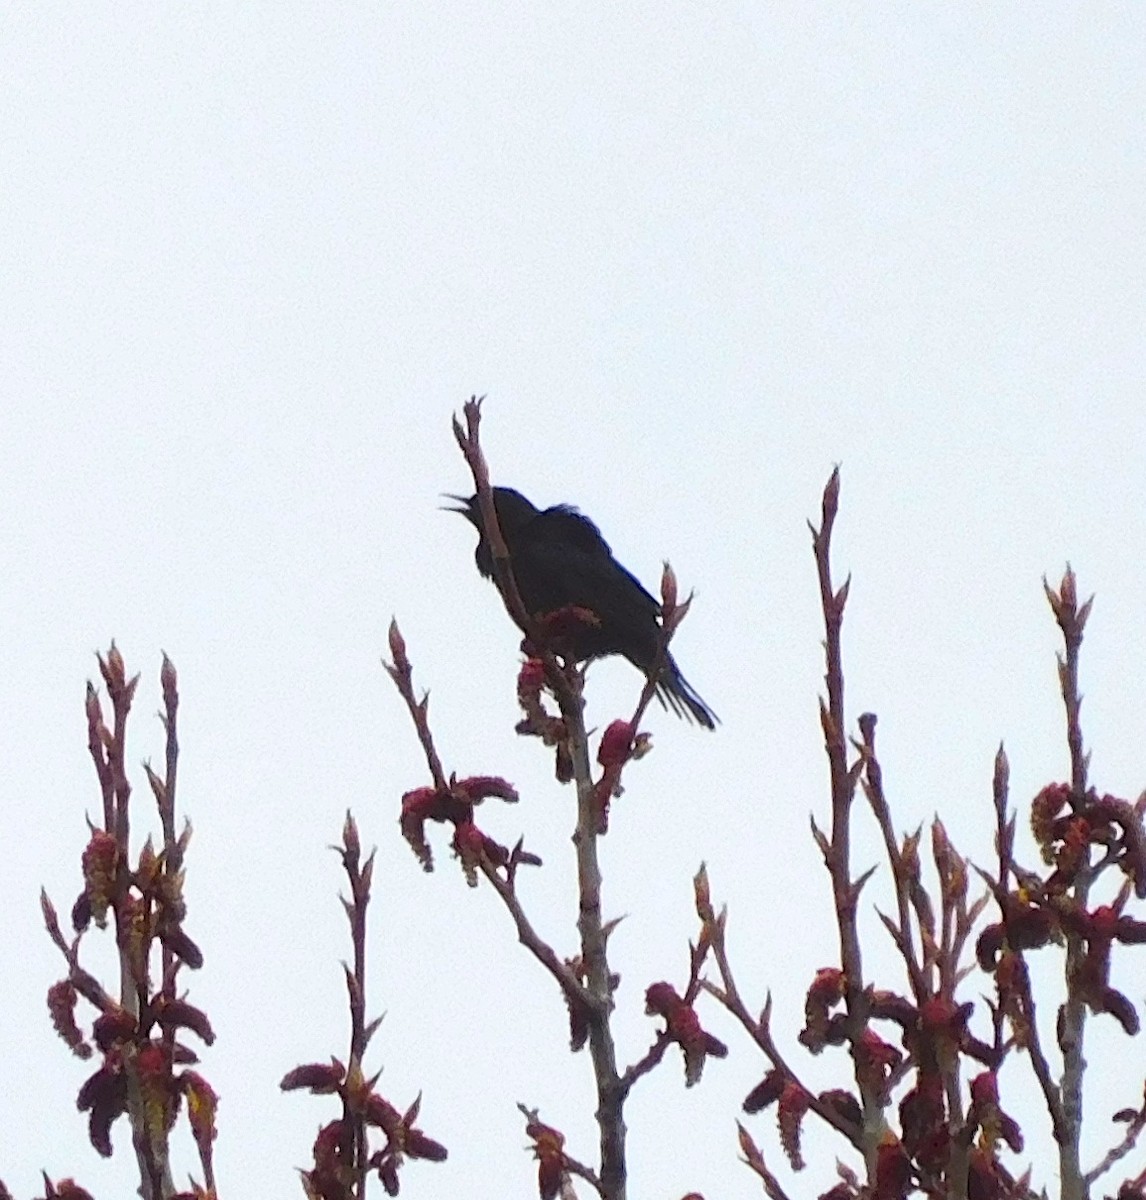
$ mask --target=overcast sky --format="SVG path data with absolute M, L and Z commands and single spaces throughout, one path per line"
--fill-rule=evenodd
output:
M 1133 797 L 1146 783 L 1143 730 L 1146 425 L 1146 8 L 1137 4 L 939 5 L 293 4 L 14 5 L 3 22 L 0 122 L 0 506 L 3 912 L 0 922 L 0 1175 L 20 1198 L 70 1174 L 101 1198 L 127 1195 L 134 1179 L 126 1126 L 111 1164 L 91 1152 L 73 1098 L 88 1072 L 51 1033 L 43 995 L 63 966 L 40 927 L 39 885 L 68 910 L 98 790 L 85 745 L 83 690 L 111 636 L 142 679 L 128 758 L 162 757 L 158 676 L 162 649 L 177 663 L 183 696 L 180 810 L 192 819 L 187 923 L 207 962 L 187 983 L 220 1035 L 201 1068 L 222 1096 L 217 1157 L 222 1196 L 289 1196 L 331 1102 L 277 1090 L 294 1064 L 345 1054 L 344 934 L 334 842 L 348 805 L 379 852 L 371 944 L 371 1009 L 388 1013 L 374 1049 L 385 1093 L 402 1108 L 423 1090 L 422 1126 L 451 1148 L 447 1165 L 411 1164 L 402 1181 L 409 1196 L 528 1196 L 534 1183 L 516 1101 L 539 1107 L 582 1160 L 595 1160 L 589 1059 L 567 1053 L 564 1007 L 487 888 L 468 891 L 438 832 L 439 870 L 426 877 L 397 833 L 399 796 L 427 779 L 407 717 L 379 664 L 391 615 L 401 621 L 447 769 L 510 776 L 523 803 L 485 813 L 491 833 L 538 849 L 547 864 L 522 882 L 529 911 L 562 953 L 573 953 L 572 794 L 551 781 L 549 754 L 514 737 L 517 636 L 472 562 L 473 530 L 439 508 L 441 492 L 470 490 L 448 420 L 471 393 L 487 393 L 485 433 L 493 475 L 540 503 L 575 502 L 598 522 L 620 558 L 652 586 L 667 556 L 697 600 L 675 646 L 684 672 L 724 720 L 712 735 L 652 711 L 655 752 L 632 769 L 604 851 L 606 915 L 629 915 L 614 937 L 621 1062 L 641 1056 L 656 1024 L 642 1014 L 647 983 L 686 979 L 693 871 L 706 858 L 750 1004 L 776 993 L 776 1034 L 815 1087 L 844 1085 L 843 1058 L 796 1053 L 805 987 L 835 946 L 827 882 L 807 831 L 810 811 L 827 820 L 826 770 L 817 720 L 822 635 L 807 527 L 833 463 L 843 463 L 837 570 L 855 575 L 845 630 L 849 715 L 876 710 L 887 787 L 903 829 L 942 812 L 962 849 L 989 862 L 991 758 L 1005 738 L 1019 801 L 1067 771 L 1052 622 L 1040 581 L 1072 562 L 1096 603 L 1083 656 L 1084 722 L 1098 788 Z M 733 1049 L 686 1093 L 677 1056 L 635 1090 L 628 1111 L 633 1195 L 751 1197 L 760 1189 L 737 1159 L 734 1118 L 765 1064 L 710 1001 L 701 1016 Z M 1088 1164 L 1106 1145 L 1109 1113 L 1140 1098 L 1146 1056 L 1111 1033 L 1096 1022 L 1101 1098 Z M 632 708 L 642 680 L 626 663 L 591 669 L 588 714 L 599 725 Z M 826 1137 L 793 1196 L 826 1191 L 840 1146 Z M 1004 1076 L 1004 1105 L 1039 1124 L 1025 1064 Z M 883 986 L 903 986 L 873 919 L 869 965 Z M 749 1126 L 787 1180 L 769 1114 Z M 877 857 L 871 825 L 859 823 L 857 869 Z M 107 975 L 108 950 L 90 938 L 90 964 Z

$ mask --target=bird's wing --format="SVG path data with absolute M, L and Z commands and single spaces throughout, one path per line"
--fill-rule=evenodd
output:
M 521 530 L 512 550 L 515 576 L 526 608 L 535 614 L 577 605 L 597 615 L 599 625 L 586 631 L 576 640 L 581 658 L 619 652 L 644 669 L 651 665 L 657 642 L 656 623 L 657 603 L 630 572 L 615 560 L 595 525 L 572 509 L 547 509 Z
M 573 547 L 585 553 L 611 556 L 611 550 L 595 523 L 571 506 L 558 504 L 537 514 L 527 525 L 524 532 L 531 543 L 549 541 Z

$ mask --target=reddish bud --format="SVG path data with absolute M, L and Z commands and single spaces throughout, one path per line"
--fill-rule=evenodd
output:
M 392 618 L 388 631 L 388 640 L 393 666 L 396 672 L 401 675 L 407 675 L 410 671 L 410 665 L 407 655 L 406 644 L 398 626 L 396 618 Z
M 90 899 L 85 889 L 80 893 L 73 906 L 71 912 L 72 927 L 76 933 L 83 933 L 88 927 L 92 918 L 92 911 Z
M 554 1200 L 559 1194 L 562 1182 L 567 1171 L 563 1149 L 565 1141 L 564 1135 L 557 1130 L 532 1118 L 526 1125 L 526 1134 L 532 1139 L 534 1155 L 538 1162 L 538 1193 L 542 1200 Z
M 95 742 L 99 744 L 103 740 L 98 732 L 103 726 L 102 710 L 96 688 L 88 681 L 85 697 L 85 713 L 89 727 L 89 733 Z
M 1146 899 L 1146 831 L 1143 827 L 1142 814 L 1137 806 L 1125 800 L 1109 795 L 1105 795 L 1088 803 L 1086 813 L 1093 825 L 1105 827 L 1116 824 L 1121 830 L 1122 855 L 1118 860 L 1118 865 L 1131 880 L 1137 897 Z
M 395 1196 L 399 1195 L 398 1162 L 397 1157 L 390 1157 L 380 1160 L 378 1167 L 378 1177 L 383 1186 L 385 1193 L 389 1196 Z
M 542 692 L 546 682 L 545 667 L 542 660 L 531 656 L 526 659 L 520 669 L 517 682 L 517 700 L 525 715 L 524 720 L 518 724 L 516 732 L 540 737 L 548 745 L 557 744 L 560 740 L 556 733 L 557 726 L 563 729 L 559 720 L 548 715 L 542 702 Z
M 571 641 L 582 636 L 586 627 L 598 627 L 602 624 L 599 615 L 588 607 L 572 604 L 541 615 L 537 622 L 538 630 L 546 641 L 551 641 L 560 649 L 562 643 Z
M 1049 849 L 1053 836 L 1054 822 L 1069 803 L 1072 792 L 1070 786 L 1064 783 L 1055 783 L 1046 786 L 1038 793 L 1032 802 L 1030 819 L 1032 832 L 1044 855 L 1046 861 L 1050 862 Z
M 477 887 L 477 873 L 483 858 L 487 853 L 487 847 L 495 852 L 488 856 L 496 862 L 497 852 L 501 850 L 501 857 L 508 858 L 507 852 L 486 836 L 472 821 L 460 822 L 456 827 L 453 842 L 454 850 L 461 863 L 468 886 Z
M 903 1145 L 893 1133 L 887 1132 L 882 1137 L 876 1152 L 875 1186 L 872 1193 L 872 1200 L 905 1200 L 911 1182 L 911 1163 Z
M 685 1062 L 686 1087 L 699 1082 L 707 1056 L 726 1057 L 728 1048 L 718 1039 L 704 1031 L 694 1010 L 676 992 L 670 983 L 662 981 L 649 986 L 646 992 L 646 1012 L 665 1018 L 667 1035 L 681 1047 Z
M 340 1120 L 335 1120 L 320 1129 L 313 1146 L 313 1154 L 316 1173 L 336 1176 L 339 1168 L 344 1131 L 344 1123 Z
M 330 1064 L 322 1063 L 302 1064 L 288 1072 L 280 1082 L 280 1090 L 287 1091 L 305 1089 L 314 1094 L 330 1094 L 338 1091 L 345 1077 L 345 1068 L 338 1060 L 332 1058 Z
M 53 1027 L 58 1035 L 79 1059 L 88 1059 L 92 1053 L 91 1047 L 84 1038 L 76 1022 L 75 1010 L 78 999 L 78 992 L 69 980 L 62 980 L 50 986 L 47 997 L 48 1008 Z
M 1061 606 L 1072 614 L 1077 607 L 1077 587 L 1075 574 L 1068 563 L 1058 592 Z
M 919 1019 L 919 1012 L 913 1004 L 905 998 L 889 990 L 877 989 L 872 992 L 870 997 L 871 1013 L 873 1017 L 895 1021 L 905 1030 L 914 1029 Z
M 132 1015 L 124 1009 L 117 1006 L 98 1016 L 93 1025 L 93 1037 L 98 1047 L 105 1055 L 134 1038 L 138 1031 L 138 1023 Z
M 530 657 L 523 662 L 519 671 L 517 685 L 519 693 L 526 692 L 535 694 L 540 692 L 545 683 L 545 668 L 544 663 L 540 658 Z
M 178 678 L 175 666 L 167 655 L 163 652 L 160 676 L 161 687 L 166 708 L 170 716 L 178 706 Z
M 819 1094 L 819 1100 L 843 1119 L 858 1128 L 862 1125 L 862 1110 L 859 1100 L 851 1093 L 844 1089 L 830 1089 Z
M 159 941 L 188 967 L 195 970 L 202 967 L 204 960 L 202 951 L 190 936 L 179 926 L 161 928 L 158 932 Z M 207 1021 L 204 1015 L 203 1020 Z
M 1111 987 L 1105 987 L 1091 1002 L 1091 1007 L 1096 1012 L 1107 1012 L 1119 1021 L 1128 1037 L 1136 1035 L 1140 1028 L 1140 1020 L 1134 1004 L 1121 992 Z
M 997 1075 L 992 1071 L 986 1071 L 975 1077 L 970 1084 L 971 1104 L 968 1116 L 968 1123 L 972 1129 L 978 1127 L 981 1131 L 980 1146 L 990 1152 L 1000 1138 L 1016 1153 L 1022 1150 L 1023 1138 L 1017 1123 L 1000 1109 Z
M 854 1051 L 858 1078 L 872 1088 L 884 1103 L 887 1099 L 891 1076 L 902 1060 L 903 1054 L 883 1039 L 870 1028 L 866 1028 L 856 1041 Z
M 187 1102 L 188 1117 L 196 1143 L 204 1150 L 216 1139 L 216 1126 L 215 1121 L 218 1104 L 218 1096 L 205 1078 L 193 1071 L 184 1071 L 178 1081 Z
M 629 759 L 632 746 L 634 731 L 632 723 L 618 718 L 607 727 L 601 738 L 597 754 L 597 762 L 605 768 L 622 766 Z
M 488 776 L 473 776 L 460 780 L 451 780 L 451 792 L 464 803 L 473 805 L 489 797 L 498 798 L 511 803 L 519 802 L 519 794 L 512 784 L 500 777 Z
M 125 662 L 113 638 L 106 659 L 98 656 L 101 670 L 110 693 L 114 696 L 115 692 L 123 688 L 125 684 Z
M 693 880 L 694 888 L 694 900 L 697 914 L 701 922 L 707 927 L 715 921 L 715 914 L 712 906 L 710 888 L 706 867 L 703 862 Z
M 567 992 L 562 992 L 568 1010 L 570 1034 L 570 1050 L 576 1052 L 584 1048 L 588 1040 L 589 1030 L 589 1013 L 586 1007 L 582 1002 L 573 1000 Z
M 777 1119 L 781 1143 L 794 1171 L 802 1170 L 805 1164 L 802 1157 L 801 1142 L 802 1122 L 810 1103 L 810 1096 L 799 1084 L 789 1079 L 785 1084 L 778 1103 Z
M 798 1039 L 814 1053 L 819 1053 L 829 1041 L 830 1021 L 830 1011 L 846 994 L 846 975 L 838 967 L 821 968 L 816 974 L 806 996 L 805 1009 L 806 1024 Z
M 919 1022 L 919 1054 L 943 1071 L 948 1072 L 953 1068 L 957 1055 L 965 1040 L 967 1033 L 967 1025 L 973 1012 L 973 1005 L 969 1003 L 958 1005 L 946 997 L 934 996 L 926 1000 L 920 1009 Z
M 408 1132 L 405 1145 L 406 1153 L 412 1158 L 438 1162 L 445 1161 L 448 1157 L 448 1150 L 444 1145 L 429 1137 L 420 1130 L 412 1127 Z
M 143 1104 L 145 1124 L 151 1136 L 156 1138 L 171 1127 L 175 1113 L 173 1102 L 177 1089 L 172 1073 L 172 1064 L 170 1054 L 166 1048 L 157 1042 L 151 1042 L 141 1048 L 136 1058 L 136 1070 Z
M 970 1088 L 972 1103 L 977 1106 L 997 1106 L 999 1100 L 998 1083 L 997 1077 L 994 1072 L 983 1072 L 971 1081 Z
M 666 622 L 670 619 L 677 606 L 678 589 L 676 576 L 669 562 L 664 561 L 660 587 L 662 606 L 662 614 Z
M 364 1118 L 366 1122 L 383 1130 L 389 1137 L 393 1137 L 400 1130 L 402 1123 L 402 1116 L 395 1107 L 375 1092 L 370 1092 L 366 1099 L 364 1107 Z
M 118 846 L 113 835 L 97 828 L 92 833 L 88 844 L 83 852 L 81 862 L 85 885 L 85 892 L 91 913 L 99 928 L 106 928 L 107 913 L 113 895 L 116 874 L 119 862 Z
M 665 981 L 660 981 L 649 986 L 646 992 L 646 1012 L 650 1014 L 656 1014 L 667 1018 L 672 1011 L 683 1002 L 672 985 Z
M 1139 944 L 1146 943 L 1146 922 L 1139 921 L 1129 917 L 1121 916 L 1118 920 L 1115 935 L 1116 940 L 1126 944 Z
M 434 807 L 437 800 L 437 791 L 430 787 L 422 787 L 406 793 L 402 799 L 400 826 L 402 833 L 426 872 L 432 871 L 432 853 L 424 835 L 425 821 L 435 815 Z
M 108 1061 L 81 1086 L 77 1099 L 77 1109 L 89 1112 L 89 1140 L 101 1157 L 110 1157 L 112 1153 L 110 1130 L 115 1120 L 127 1110 L 127 1084 L 119 1064 Z
M 356 871 L 360 860 L 361 852 L 361 845 L 358 827 L 351 813 L 348 809 L 344 823 L 342 833 L 342 855 L 345 866 L 352 871 Z
M 808 1001 L 813 1003 L 831 1005 L 843 998 L 846 993 L 846 976 L 841 969 L 832 967 L 818 969 L 808 992 Z
M 783 1072 L 777 1068 L 773 1068 L 766 1075 L 763 1080 L 752 1089 L 744 1099 L 742 1106 L 744 1112 L 753 1114 L 761 1111 L 779 1099 L 784 1089 L 786 1078 Z
M 67 1178 L 57 1182 L 47 1193 L 47 1197 L 56 1200 L 93 1200 L 91 1193 L 77 1184 L 73 1179 Z
M 837 514 L 840 488 L 840 474 L 838 465 L 833 470 L 822 496 L 822 516 L 824 525 L 830 525 Z
M 204 1011 L 184 1000 L 172 999 L 165 995 L 160 995 L 152 1008 L 160 1026 L 166 1031 L 187 1029 L 194 1033 L 208 1046 L 214 1044 L 215 1036 L 208 1017 Z
M 909 1154 L 917 1157 L 921 1165 L 931 1171 L 940 1171 L 948 1159 L 950 1148 L 950 1130 L 946 1115 L 945 1093 L 941 1076 L 935 1071 L 921 1072 L 916 1086 L 904 1096 L 899 1106 L 900 1121 L 903 1144 Z
M 931 826 L 933 859 L 941 881 L 943 895 L 960 900 L 966 896 L 968 881 L 965 861 L 955 850 L 942 823 L 936 818 Z

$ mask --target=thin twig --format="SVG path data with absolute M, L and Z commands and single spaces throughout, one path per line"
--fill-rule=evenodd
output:
M 767 1166 L 762 1154 L 745 1127 L 738 1122 L 737 1126 L 740 1147 L 744 1156 L 744 1161 L 762 1181 L 765 1193 L 771 1200 L 790 1200 L 788 1195 L 773 1172 Z
M 545 666 L 546 678 L 561 706 L 575 701 L 571 683 L 539 631 L 537 623 L 525 607 L 513 571 L 509 551 L 499 524 L 488 468 L 480 443 L 481 397 L 472 397 L 463 407 L 465 428 L 455 415 L 452 425 L 455 438 L 471 471 L 479 502 L 484 536 L 490 547 L 495 582 L 511 617 L 521 630 Z
M 557 694 L 568 733 L 578 805 L 577 827 L 574 836 L 577 864 L 579 904 L 578 927 L 581 943 L 581 959 L 592 1004 L 589 1019 L 589 1043 L 596 1081 L 598 1104 L 597 1114 L 601 1151 L 601 1180 L 607 1200 L 624 1200 L 626 1189 L 624 1098 L 619 1086 L 615 1044 L 610 1023 L 613 982 L 607 955 L 607 940 L 602 912 L 601 891 L 602 880 L 598 855 L 599 807 L 589 759 L 588 742 L 580 699 Z
M 833 470 L 822 496 L 821 526 L 817 530 L 810 522 L 825 628 L 825 642 L 827 705 L 821 701 L 821 718 L 830 770 L 832 820 L 829 865 L 845 983 L 850 1041 L 855 1054 L 855 1039 L 866 1025 L 868 1013 L 856 908 L 857 890 L 850 877 L 850 817 L 857 775 L 848 769 L 841 636 L 843 617 L 850 585 L 850 576 L 838 590 L 833 585 L 831 569 L 831 538 L 838 507 L 840 480 L 838 467 Z M 865 1158 L 873 1157 L 881 1107 L 878 1096 L 867 1073 L 857 1070 L 856 1079 L 861 1095 L 866 1124 L 872 1129 L 871 1145 L 865 1148 Z
M 582 1008 L 591 1006 L 593 999 L 582 985 L 574 971 L 559 957 L 550 944 L 539 935 L 525 913 L 517 897 L 514 887 L 500 875 L 498 869 L 484 854 L 479 865 L 482 873 L 494 888 L 514 921 L 520 943 L 525 946 L 553 977 L 570 1003 Z
M 396 620 L 392 620 L 389 631 L 389 642 L 394 661 L 383 665 L 393 681 L 411 716 L 436 790 L 443 793 L 448 791 L 448 784 L 442 764 L 434 743 L 428 720 L 428 692 L 420 701 L 415 698 L 412 677 L 412 666 L 406 654 L 405 643 L 401 636 Z
M 864 791 L 883 837 L 886 851 L 892 870 L 902 944 L 900 948 L 907 968 L 917 1003 L 921 1003 L 930 993 L 923 970 L 916 956 L 910 915 L 909 882 L 892 824 L 890 811 L 883 788 L 882 770 L 875 751 L 876 716 L 866 712 L 859 719 L 862 741 L 860 748 L 864 763 L 865 775 Z
M 1029 1030 L 1025 1045 L 1051 1119 L 1055 1140 L 1061 1147 L 1069 1138 L 1062 1096 L 1053 1079 L 1048 1059 L 1042 1048 L 1037 1021 L 1036 1004 L 1025 959 L 1020 953 L 1018 956 L 1022 966 L 1018 974 L 1021 991 L 1020 999 L 1023 1005 L 1026 1022 Z
M 623 1096 L 627 1096 L 636 1082 L 657 1066 L 674 1040 L 666 1029 L 657 1034 L 652 1045 L 642 1058 L 633 1063 L 621 1075 L 618 1088 Z M 711 939 L 703 934 L 699 945 L 691 947 L 689 980 L 682 996 L 683 1003 L 691 1007 L 702 988 L 701 975 L 711 944 Z
M 1104 1174 L 1134 1149 L 1144 1128 L 1146 1128 L 1146 1107 L 1136 1113 L 1129 1123 L 1123 1139 L 1105 1155 L 1101 1161 L 1085 1174 L 1084 1181 L 1088 1189 L 1092 1185 Z
M 570 1186 L 566 1192 L 567 1177 L 571 1175 L 581 1178 L 591 1185 L 603 1199 L 606 1195 L 601 1180 L 594 1170 L 565 1152 L 562 1135 L 540 1119 L 539 1110 L 518 1102 L 517 1107 L 527 1123 L 527 1135 L 534 1137 L 536 1146 L 540 1131 L 558 1136 L 561 1140 L 559 1152 L 561 1169 L 563 1174 L 561 1196 L 570 1195 L 576 1197 Z
M 673 1041 L 667 1031 L 663 1031 L 658 1034 L 649 1049 L 640 1059 L 630 1065 L 620 1077 L 619 1086 L 622 1093 L 627 1096 L 637 1080 L 651 1072 L 662 1060 Z
M 802 1083 L 799 1077 L 786 1061 L 775 1042 L 770 1030 L 771 1000 L 770 995 L 759 1021 L 752 1016 L 739 993 L 728 958 L 722 929 L 713 938 L 712 950 L 724 986 L 719 987 L 706 980 L 701 983 L 701 988 L 713 996 L 735 1017 L 773 1065 L 787 1078 L 796 1083 L 808 1097 L 809 1108 L 828 1124 L 844 1136 L 854 1146 L 862 1151 L 863 1143 L 862 1131 L 833 1108 L 820 1100 L 816 1093 Z
M 1060 1170 L 1063 1200 L 1084 1200 L 1087 1191 L 1080 1163 L 1080 1146 L 1083 1117 L 1084 1044 L 1087 1004 L 1077 983 L 1086 955 L 1085 940 L 1076 933 L 1068 933 L 1066 963 L 1067 994 L 1059 1025 L 1059 1042 L 1063 1057 L 1061 1088 L 1063 1122 L 1059 1142 Z M 1044 581 L 1045 591 L 1064 639 L 1065 654 L 1058 661 L 1060 683 L 1067 721 L 1067 736 L 1071 765 L 1072 803 L 1076 808 L 1085 802 L 1088 762 L 1080 722 L 1079 658 L 1085 624 L 1094 598 L 1078 606 L 1076 578 L 1068 565 L 1057 593 Z M 1082 911 L 1086 909 L 1089 887 L 1089 846 L 1088 859 L 1072 886 L 1072 898 Z
M 350 900 L 343 902 L 350 927 L 354 966 L 345 968 L 351 1028 L 348 1077 L 354 1081 L 364 1078 L 364 1061 L 367 1047 L 366 996 L 367 967 L 366 963 L 367 919 L 374 858 L 374 852 L 360 865 L 360 843 L 356 824 L 348 811 L 343 830 L 343 845 L 339 849 L 350 888 Z M 357 1200 L 364 1200 L 367 1194 L 368 1144 L 365 1122 L 348 1088 L 344 1103 L 344 1136 L 352 1153 L 347 1155 L 354 1174 L 353 1189 Z

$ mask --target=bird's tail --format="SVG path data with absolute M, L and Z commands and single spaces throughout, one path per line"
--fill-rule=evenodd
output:
M 712 730 L 720 719 L 705 703 L 682 675 L 674 659 L 670 656 L 657 684 L 656 693 L 658 700 L 677 715 L 687 720 L 694 721 L 702 727 Z

